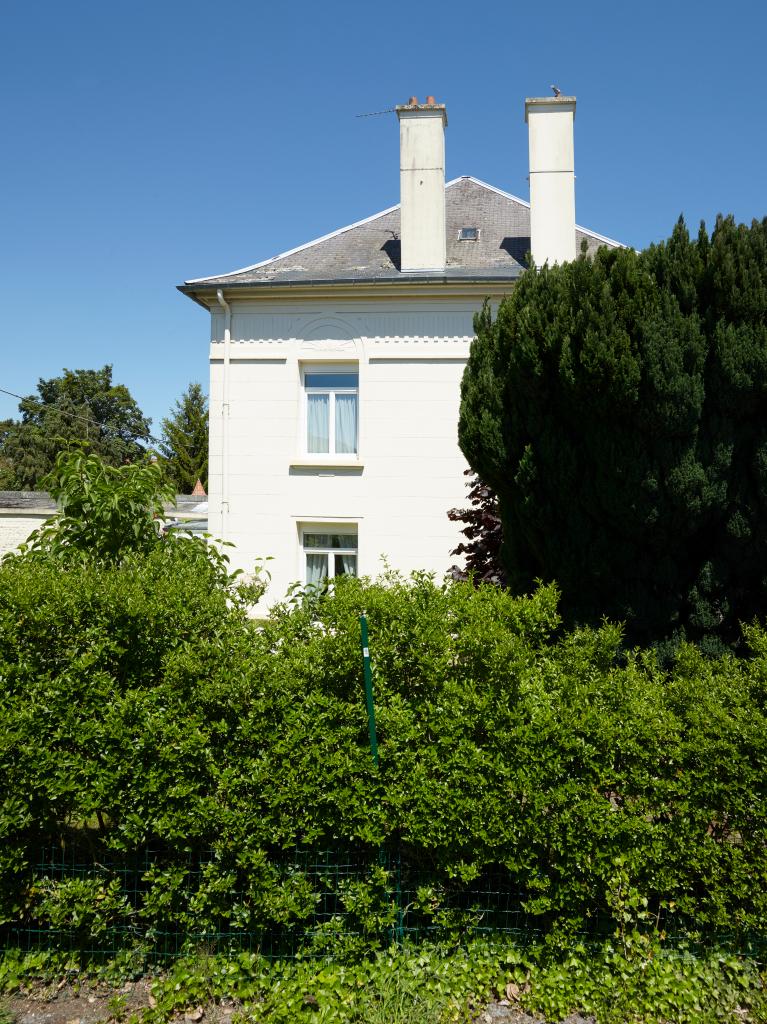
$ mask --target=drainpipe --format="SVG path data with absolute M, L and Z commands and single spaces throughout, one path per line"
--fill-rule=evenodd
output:
M 217 289 L 217 300 L 225 312 L 224 345 L 223 375 L 222 390 L 222 467 L 221 500 L 221 539 L 225 542 L 228 538 L 229 492 L 229 385 L 231 330 L 231 308 L 224 298 L 222 289 Z

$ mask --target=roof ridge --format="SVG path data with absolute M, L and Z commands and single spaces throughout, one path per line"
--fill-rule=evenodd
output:
M 471 175 L 465 175 L 460 178 L 454 179 L 448 184 L 452 185 L 462 180 L 468 180 L 478 185 L 503 197 L 518 203 L 524 207 L 529 209 L 530 203 L 518 197 Z

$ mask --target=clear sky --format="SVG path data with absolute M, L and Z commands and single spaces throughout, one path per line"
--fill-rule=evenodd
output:
M 298 0 L 286 3 L 234 2 L 6 0 L 2 7 L 0 253 L 4 316 L 0 387 L 22 394 L 34 392 L 38 378 L 110 363 L 158 429 L 160 420 L 191 380 L 207 386 L 208 314 L 174 289 L 184 279 L 224 272 L 259 261 L 396 203 L 399 199 L 397 115 L 357 118 L 430 93 L 448 106 L 447 177 L 470 174 L 526 199 L 527 141 L 523 110 L 525 96 L 548 95 L 551 82 L 576 97 L 576 216 L 580 224 L 639 248 L 668 235 L 680 212 L 693 227 L 723 211 L 746 221 L 767 215 L 766 4 L 760 0 L 710 3 L 704 0 L 485 2 Z M 0 418 L 16 414 L 16 401 L 0 394 Z

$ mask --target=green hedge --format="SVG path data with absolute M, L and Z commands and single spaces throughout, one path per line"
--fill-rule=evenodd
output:
M 109 567 L 58 564 L 45 558 L 11 559 L 0 566 L 0 918 L 6 926 L 70 929 L 86 942 L 121 925 L 142 936 L 154 930 L 262 932 L 271 928 L 299 929 L 314 920 L 329 880 L 296 867 L 293 849 L 353 851 L 366 871 L 335 883 L 336 904 L 346 915 L 345 927 L 369 938 L 389 935 L 397 920 L 395 862 L 417 880 L 408 899 L 422 923 L 465 924 L 460 893 L 502 876 L 507 893 L 518 893 L 529 922 L 588 929 L 599 914 L 622 926 L 676 913 L 688 929 L 762 932 L 766 923 L 767 633 L 748 629 L 753 658 L 709 661 L 685 646 L 673 670 L 661 670 L 647 652 L 622 656 L 618 626 L 561 634 L 554 587 L 518 599 L 497 589 L 390 575 L 379 581 L 337 580 L 333 593 L 283 605 L 264 623 L 253 625 L 204 558 L 190 558 L 185 546 L 167 544 Z M 381 768 L 371 765 L 362 687 L 358 615 L 369 615 Z M 35 871 L 42 849 L 52 847 L 93 870 L 68 879 Z M 140 859 L 135 891 L 126 892 L 119 880 Z

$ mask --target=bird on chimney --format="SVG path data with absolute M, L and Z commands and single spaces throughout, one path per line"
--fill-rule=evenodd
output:
M 561 94 L 561 89 L 557 86 L 553 84 L 549 87 L 551 88 L 553 92 L 555 97 L 559 97 Z

